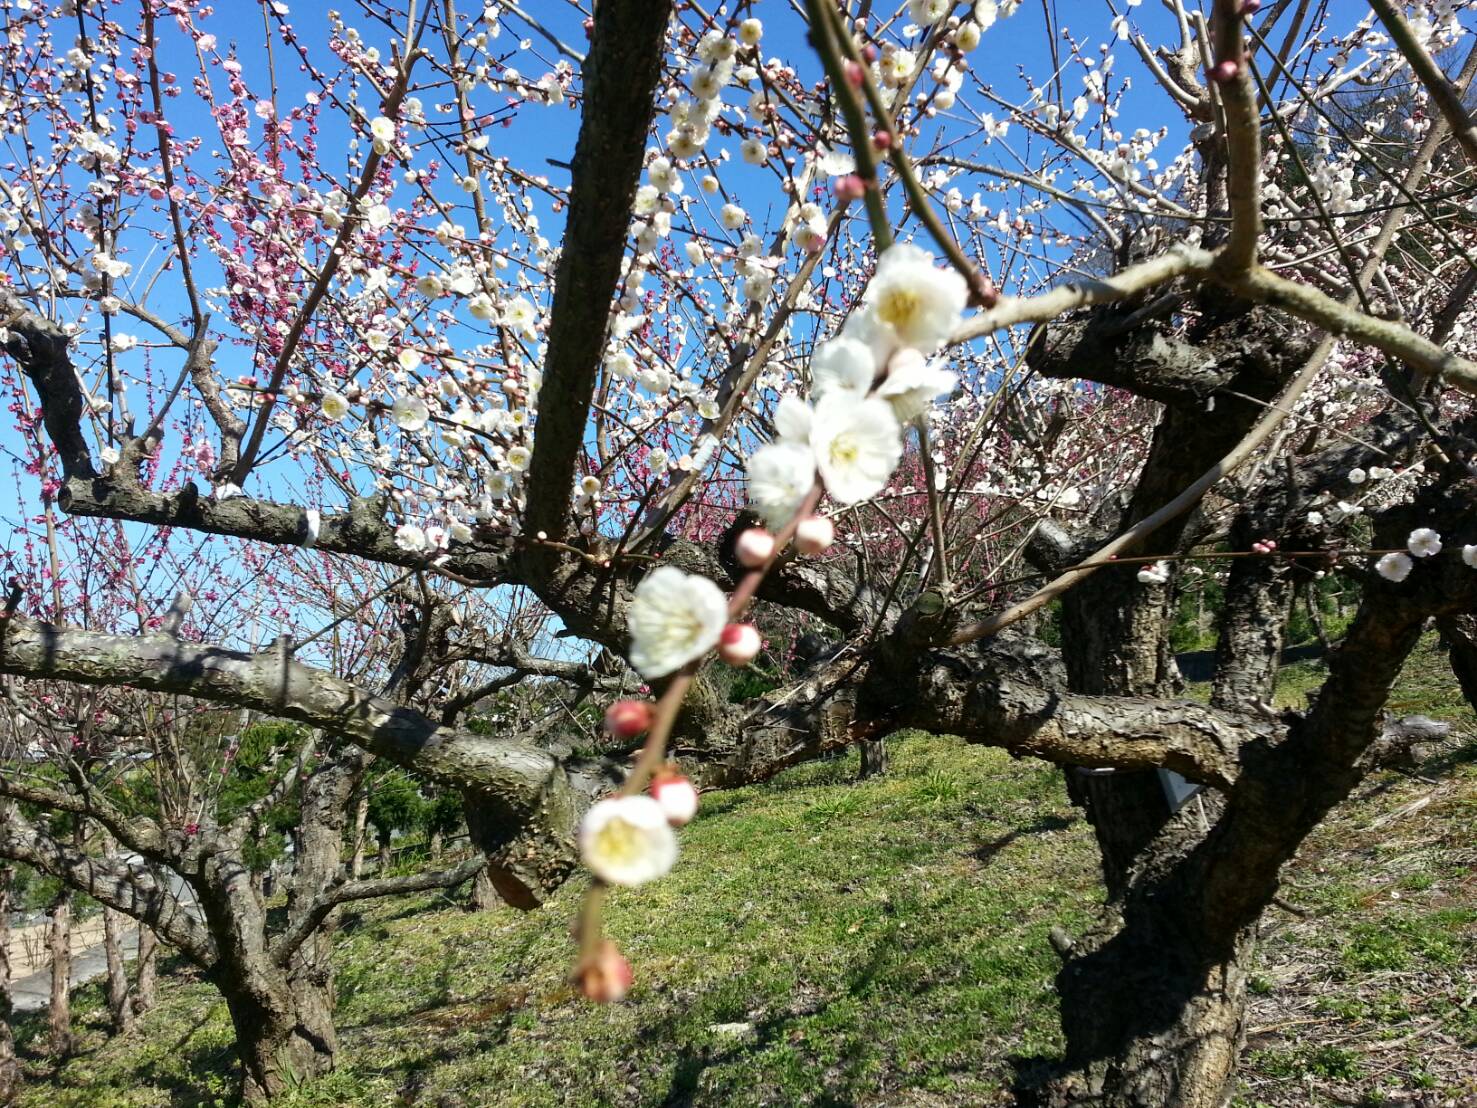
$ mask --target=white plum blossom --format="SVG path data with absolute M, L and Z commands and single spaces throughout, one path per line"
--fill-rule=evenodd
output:
M 647 679 L 665 676 L 700 657 L 715 646 L 728 620 L 728 602 L 721 589 L 711 580 L 665 565 L 654 569 L 637 585 L 627 618 L 631 639 L 630 662 Z
M 401 395 L 396 398 L 392 406 L 392 419 L 401 430 L 408 432 L 417 432 L 425 428 L 429 420 L 429 410 L 425 401 L 419 397 L 411 395 Z
M 747 219 L 747 215 L 744 209 L 735 204 L 727 203 L 720 210 L 720 222 L 725 229 L 732 231 L 741 228 Z
M 406 523 L 397 528 L 394 538 L 397 547 L 411 553 L 421 553 L 427 551 L 431 546 L 425 531 L 420 527 L 411 523 Z
M 768 152 L 766 144 L 762 140 L 755 138 L 743 140 L 740 147 L 741 156 L 745 162 L 751 165 L 764 165 L 768 158 Z
M 1438 554 L 1442 548 L 1440 536 L 1436 531 L 1430 528 L 1417 528 L 1410 533 L 1407 540 L 1407 548 L 1414 557 L 1429 557 Z
M 769 527 L 777 529 L 785 525 L 794 515 L 813 486 L 816 469 L 814 457 L 807 445 L 782 440 L 759 447 L 747 461 L 748 493 L 750 502 Z
M 762 22 L 756 18 L 747 18 L 740 23 L 738 30 L 738 38 L 744 45 L 755 46 L 760 42 L 763 32 Z
M 1463 547 L 1462 554 L 1462 558 L 1465 564 L 1473 568 L 1477 568 L 1477 545 L 1468 544 Z
M 792 392 L 781 397 L 776 406 L 774 417 L 774 423 L 777 433 L 782 440 L 808 444 L 813 424 L 813 412 L 809 405 Z
M 320 403 L 320 408 L 325 418 L 337 422 L 343 419 L 349 411 L 349 403 L 342 393 L 332 390 L 325 390 L 322 395 Z
M 841 504 L 851 504 L 870 498 L 882 490 L 896 468 L 902 453 L 901 429 L 888 403 L 873 397 L 863 398 L 843 392 L 832 392 L 821 399 L 815 408 L 810 435 L 810 444 L 827 490 Z
M 911 19 L 921 26 L 930 26 L 942 19 L 953 6 L 952 0 L 909 0 L 909 14 Z
M 1169 578 L 1168 567 L 1162 562 L 1156 562 L 1144 566 L 1137 572 L 1137 580 L 1143 584 L 1156 586 L 1166 584 Z
M 678 851 L 677 841 L 666 814 L 659 803 L 650 796 L 612 796 L 591 806 L 582 819 L 579 831 L 579 845 L 583 862 L 596 877 L 610 884 L 636 886 L 665 875 L 674 865 Z
M 950 393 L 957 383 L 957 374 L 943 368 L 941 360 L 929 360 L 913 348 L 905 348 L 894 355 L 890 363 L 888 375 L 877 391 L 878 395 L 891 404 L 894 414 L 900 423 L 906 423 L 921 416 L 932 404 L 937 397 Z
M 1384 554 L 1376 563 L 1375 569 L 1383 578 L 1396 583 L 1404 581 L 1409 575 L 1414 565 L 1412 558 L 1406 554 L 1398 552 Z
M 871 349 L 866 345 L 852 338 L 842 335 L 817 345 L 811 359 L 812 394 L 818 399 L 834 391 L 848 392 L 863 397 L 871 388 L 875 373 L 875 362 Z
M 875 274 L 862 299 L 866 311 L 860 314 L 895 346 L 914 347 L 927 355 L 937 350 L 957 326 L 968 298 L 967 286 L 962 276 L 954 270 L 936 268 L 932 253 L 910 244 L 895 244 L 882 255 Z

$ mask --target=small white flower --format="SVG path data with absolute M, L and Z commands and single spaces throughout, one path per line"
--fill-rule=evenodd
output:
M 425 428 L 429 420 L 429 409 L 424 400 L 415 396 L 403 395 L 396 398 L 392 406 L 392 418 L 399 428 L 408 432 L 417 432 Z
M 762 22 L 756 18 L 748 18 L 741 22 L 738 29 L 738 38 L 743 44 L 752 46 L 758 44 L 762 38 L 763 30 Z
M 580 852 L 585 865 L 595 876 L 609 884 L 635 886 L 665 875 L 674 865 L 678 850 L 676 837 L 660 804 L 650 796 L 609 797 L 594 804 L 582 819 L 579 832 Z
M 787 393 L 781 397 L 775 409 L 774 420 L 776 432 L 780 439 L 808 445 L 813 424 L 813 412 L 809 405 L 793 393 Z
M 1349 482 L 1356 485 L 1364 483 L 1367 479 L 1368 475 L 1364 469 L 1356 467 L 1350 470 L 1347 476 Z
M 388 227 L 393 217 L 391 210 L 387 205 L 380 203 L 370 206 L 365 215 L 365 221 L 372 231 L 380 231 Z
M 428 298 L 438 298 L 444 293 L 444 286 L 439 276 L 433 273 L 422 275 L 416 282 L 416 290 Z
M 468 543 L 472 541 L 473 535 L 472 528 L 462 520 L 453 520 L 447 529 L 450 539 L 459 543 Z
M 1140 583 L 1150 585 L 1162 585 L 1168 581 L 1169 575 L 1167 566 L 1162 562 L 1156 562 L 1144 566 L 1138 571 L 1137 579 Z
M 1314 526 L 1320 526 L 1326 521 L 1323 513 L 1316 511 L 1309 511 L 1306 518 L 1308 524 Z
M 342 420 L 347 414 L 349 410 L 349 404 L 347 400 L 341 393 L 331 390 L 325 390 L 320 401 L 320 407 L 323 415 L 328 419 L 335 422 Z
M 404 371 L 408 373 L 418 368 L 423 362 L 423 355 L 414 348 L 406 347 L 401 350 L 397 356 L 397 362 Z
M 507 451 L 506 460 L 509 467 L 514 470 L 520 472 L 525 471 L 531 460 L 531 453 L 528 448 L 521 446 L 514 446 Z
M 914 347 L 926 354 L 934 351 L 944 342 L 959 322 L 968 297 L 966 282 L 955 270 L 935 268 L 931 253 L 910 244 L 896 244 L 883 254 L 874 277 L 863 296 L 863 303 L 874 320 L 889 332 L 895 345 Z
M 909 13 L 912 20 L 921 26 L 930 26 L 942 19 L 949 11 L 952 6 L 952 0 L 910 0 L 909 7 Z
M 1470 567 L 1477 568 L 1477 545 L 1468 544 L 1463 547 L 1462 554 L 1463 562 Z
M 737 205 L 730 203 L 724 205 L 720 211 L 720 221 L 725 229 L 732 231 L 742 227 L 747 217 L 744 209 Z
M 627 619 L 632 642 L 630 654 L 631 664 L 646 678 L 657 678 L 669 674 L 700 657 L 715 646 L 728 619 L 726 597 L 716 584 L 704 577 L 688 574 L 672 566 L 659 566 L 640 581 L 629 608 Z
M 762 140 L 755 138 L 751 138 L 743 141 L 740 148 L 742 158 L 746 163 L 757 166 L 765 164 L 768 158 L 768 152 L 766 144 Z
M 937 397 L 951 393 L 957 382 L 957 375 L 943 368 L 939 360 L 928 360 L 914 348 L 904 348 L 896 353 L 891 360 L 887 377 L 878 390 L 878 395 L 892 405 L 894 414 L 900 423 L 906 423 L 922 415 Z
M 876 398 L 859 398 L 852 394 L 832 392 L 820 400 L 816 407 L 810 435 L 810 443 L 827 490 L 841 504 L 851 504 L 869 498 L 882 490 L 898 464 L 902 451 L 901 431 L 890 405 Z
M 594 497 L 600 493 L 602 486 L 600 478 L 593 475 L 587 475 L 581 479 L 580 486 L 580 490 L 583 495 L 589 497 Z
M 793 442 L 779 441 L 761 446 L 749 459 L 747 466 L 749 500 L 769 527 L 777 529 L 785 525 L 794 515 L 813 486 L 815 477 L 815 460 L 808 446 Z
M 426 551 L 429 547 L 429 542 L 425 531 L 415 524 L 407 523 L 397 528 L 394 541 L 399 548 L 411 553 L 420 553 Z
M 875 363 L 871 349 L 866 345 L 852 338 L 843 335 L 817 345 L 811 359 L 812 394 L 818 399 L 834 391 L 848 392 L 863 397 L 870 390 L 875 373 Z
M 387 117 L 377 116 L 370 124 L 371 137 L 377 142 L 388 143 L 394 140 L 396 132 L 395 123 Z
M 1442 547 L 1440 536 L 1436 531 L 1430 528 L 1418 528 L 1411 532 L 1407 540 L 1407 548 L 1414 557 L 1427 557 L 1436 555 L 1441 551 Z
M 1414 564 L 1410 556 L 1402 553 L 1395 552 L 1386 554 L 1379 559 L 1375 566 L 1377 572 L 1384 578 L 1393 582 L 1402 582 L 1409 576 Z

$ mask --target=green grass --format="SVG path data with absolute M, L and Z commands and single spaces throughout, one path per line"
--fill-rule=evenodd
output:
M 611 896 L 607 927 L 636 965 L 637 983 L 626 1003 L 602 1009 L 580 1002 L 566 980 L 573 952 L 568 930 L 584 888 L 572 882 L 538 913 L 467 912 L 442 895 L 371 906 L 346 918 L 337 943 L 341 1069 L 287 1096 L 287 1108 L 336 1105 L 554 1106 L 763 1105 L 965 1106 L 1004 1102 L 1016 1060 L 1059 1051 L 1048 928 L 1081 929 L 1100 895 L 1090 832 L 1067 802 L 1055 770 L 948 739 L 915 734 L 891 739 L 888 775 L 857 783 L 855 756 L 796 768 L 767 785 L 706 796 L 700 817 L 682 833 L 684 857 L 668 880 Z M 1300 914 L 1272 909 L 1251 980 L 1242 1108 L 1332 1106 L 1418 1089 L 1436 1105 L 1477 1093 L 1477 898 L 1472 827 L 1477 826 L 1477 746 L 1459 738 L 1419 773 L 1381 773 L 1313 837 L 1286 874 L 1284 900 Z M 96 986 L 78 996 L 86 1049 L 53 1074 L 35 1052 L 36 1020 L 21 1029 L 33 1086 L 22 1103 L 33 1108 L 130 1108 L 228 1102 L 233 1072 L 230 1024 L 214 990 L 181 970 L 164 978 L 161 1005 L 134 1034 L 109 1040 L 102 1033 Z M 1422 711 L 1469 730 L 1473 719 L 1428 643 L 1397 693 L 1401 713 Z M 1288 668 L 1278 700 L 1296 702 L 1316 680 L 1316 666 Z M 1431 802 L 1411 814 L 1397 814 L 1428 793 Z
M 579 1001 L 566 982 L 573 948 L 567 932 L 584 886 L 573 882 L 537 914 L 469 913 L 440 900 L 398 901 L 349 918 L 337 947 L 342 1068 L 287 1098 L 286 1105 L 433 1103 L 445 1095 L 459 1103 L 508 1106 L 697 1103 L 717 1105 L 887 1103 L 987 1103 L 999 1099 L 1012 1078 L 1009 1058 L 1059 1049 L 1050 980 L 1057 964 L 1045 937 L 1053 923 L 1080 928 L 1098 894 L 1090 834 L 1066 802 L 1057 772 L 953 740 L 918 735 L 892 740 L 889 775 L 857 783 L 855 757 L 796 768 L 769 785 L 712 795 L 682 837 L 685 858 L 668 880 L 611 896 L 607 927 L 637 968 L 637 983 L 625 1004 L 600 1009 Z M 99 1045 L 25 1100 L 30 1105 L 146 1105 L 199 1102 L 226 1089 L 230 1032 L 223 1008 L 206 985 L 175 983 L 139 1033 Z

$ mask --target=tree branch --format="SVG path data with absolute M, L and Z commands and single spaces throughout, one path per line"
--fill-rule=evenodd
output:
M 271 944 L 271 957 L 278 965 L 287 966 L 293 955 L 316 931 L 336 906 L 348 902 L 440 888 L 452 888 L 470 879 L 487 864 L 485 858 L 478 854 L 446 869 L 390 878 L 346 882 L 340 874 L 340 883 L 327 886 L 292 920 L 287 929 Z
M 671 0 L 604 0 L 595 8 L 592 46 L 584 68 L 584 113 L 572 166 L 569 215 L 556 275 L 541 393 L 547 400 L 540 408 L 528 481 L 524 531 L 562 539 L 567 527 L 577 459 L 583 447 L 587 419 L 606 335 L 609 309 L 618 280 L 658 82 Z

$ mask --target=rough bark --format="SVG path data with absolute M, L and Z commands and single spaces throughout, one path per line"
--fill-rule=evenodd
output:
M 135 986 L 132 997 L 134 1016 L 140 1017 L 152 1009 L 157 999 L 157 970 L 159 943 L 154 931 L 146 925 L 139 924 Z
M 223 996 L 232 1018 L 242 1070 L 242 1097 L 249 1102 L 266 1101 L 304 1080 L 332 1070 L 336 1040 L 330 1006 L 319 985 L 307 976 L 295 980 L 269 956 L 263 907 L 251 889 L 248 870 L 238 859 L 218 854 L 208 861 L 196 891 L 220 956 L 209 972 Z
M 104 907 L 103 911 L 107 1002 L 112 1029 L 115 1034 L 125 1033 L 132 1027 L 134 1010 L 131 1004 L 122 946 L 123 918 L 115 909 Z
M 11 892 L 14 876 L 14 868 L 0 863 L 0 1105 L 9 1104 L 18 1097 L 21 1084 L 21 1073 L 16 1055 L 12 1024 L 13 1004 L 9 955 L 10 951 L 10 932 Z M 0 802 L 0 820 L 7 816 L 4 804 Z
M 48 946 L 50 957 L 50 994 L 48 1008 L 48 1050 L 54 1058 L 62 1058 L 70 1054 L 73 1048 L 70 1005 L 71 941 L 71 910 L 73 895 L 70 889 L 64 887 L 48 910 Z
M 582 68 L 584 110 L 571 168 L 570 202 L 550 315 L 549 344 L 543 367 L 545 394 L 560 400 L 543 408 L 529 472 L 524 532 L 563 537 L 569 513 L 577 458 L 584 445 L 588 415 L 606 333 L 608 311 L 618 282 L 632 205 L 651 123 L 671 0 L 604 0 L 594 11 L 590 52 Z

